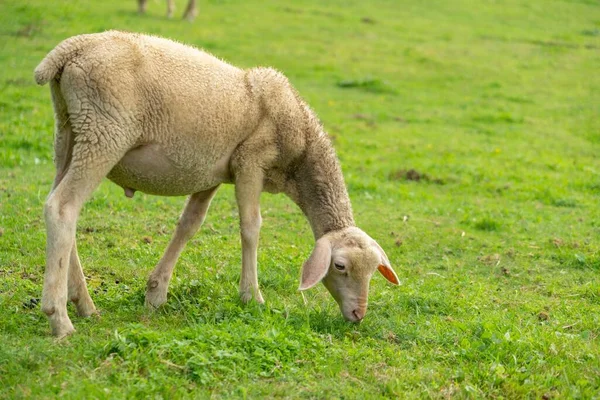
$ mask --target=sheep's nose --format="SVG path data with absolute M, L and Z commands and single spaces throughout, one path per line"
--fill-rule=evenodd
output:
M 353 310 L 353 314 L 356 319 L 356 323 L 357 322 L 361 321 L 364 317 L 366 313 L 366 309 L 359 309 L 361 308 Z

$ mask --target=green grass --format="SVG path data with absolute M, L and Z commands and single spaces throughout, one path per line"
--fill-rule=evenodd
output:
M 148 16 L 137 16 L 135 1 L 26 1 L 0 2 L 0 398 L 177 398 L 181 397 L 400 398 L 599 398 L 600 388 L 600 33 L 600 4 L 596 1 L 419 1 L 200 1 L 200 15 L 195 23 L 164 19 L 164 2 L 150 2 Z M 296 206 L 283 196 L 264 195 L 258 273 L 267 305 L 242 306 L 236 296 L 241 258 L 236 207 L 231 187 L 223 188 L 217 195 L 202 231 L 189 243 L 176 269 L 167 305 L 153 314 L 142 307 L 146 278 L 165 248 L 185 200 L 139 194 L 129 200 L 117 186 L 105 181 L 86 205 L 78 225 L 78 244 L 90 292 L 102 314 L 90 319 L 77 318 L 70 307 L 77 334 L 56 344 L 38 304 L 43 280 L 45 236 L 42 208 L 53 178 L 52 153 L 53 119 L 49 89 L 35 86 L 32 71 L 48 51 L 67 36 L 113 28 L 154 33 L 202 47 L 238 66 L 269 65 L 284 72 L 321 118 L 339 153 L 358 224 L 385 248 L 403 284 L 394 288 L 377 275 L 372 281 L 369 312 L 360 326 L 344 322 L 332 298 L 322 286 L 305 293 L 305 299 L 296 291 L 300 267 L 313 248 L 311 229 Z

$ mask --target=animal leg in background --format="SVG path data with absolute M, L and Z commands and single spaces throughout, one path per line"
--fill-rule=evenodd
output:
M 184 13 L 183 18 L 188 20 L 189 21 L 193 21 L 197 15 L 198 13 L 197 9 L 196 0 L 189 0 L 186 9 Z
M 183 15 L 183 19 L 187 19 L 189 21 L 193 21 L 198 13 L 197 8 L 197 4 L 196 0 L 189 0 L 185 11 Z M 175 8 L 174 0 L 167 0 L 167 17 L 172 18 Z M 147 0 L 138 0 L 138 14 L 146 14 L 146 8 Z

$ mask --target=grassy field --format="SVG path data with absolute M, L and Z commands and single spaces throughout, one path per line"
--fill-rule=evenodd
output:
M 418 1 L 266 1 L 201 0 L 196 23 L 165 19 L 165 2 L 151 1 L 147 16 L 136 15 L 136 1 L 0 1 L 0 398 L 140 398 L 221 397 L 244 398 L 600 398 L 600 2 L 592 0 Z M 236 205 L 231 186 L 219 190 L 204 226 L 184 251 L 175 272 L 167 305 L 155 313 L 143 309 L 146 278 L 165 249 L 185 200 L 139 194 L 128 200 L 118 186 L 105 181 L 84 208 L 78 226 L 79 249 L 91 294 L 101 314 L 89 319 L 77 318 L 69 307 L 77 333 L 58 344 L 50 337 L 48 324 L 39 307 L 45 258 L 45 232 L 42 209 L 55 172 L 52 163 L 53 116 L 48 88 L 35 86 L 32 71 L 45 54 L 66 36 L 113 29 L 154 33 L 201 47 L 238 66 L 269 65 L 283 71 L 319 115 L 337 147 L 358 224 L 385 248 L 403 284 L 394 288 L 377 275 L 372 281 L 369 313 L 360 326 L 344 322 L 331 296 L 322 285 L 301 296 L 297 289 L 300 267 L 313 248 L 310 227 L 296 206 L 286 197 L 265 194 L 262 199 L 263 225 L 259 255 L 259 279 L 267 305 L 240 305 L 237 295 L 241 256 Z

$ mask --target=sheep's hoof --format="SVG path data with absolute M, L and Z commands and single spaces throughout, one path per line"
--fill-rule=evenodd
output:
M 89 317 L 94 314 L 98 314 L 95 306 L 92 300 L 88 298 L 89 299 L 83 300 L 71 300 L 75 303 L 78 315 L 81 317 Z
M 240 293 L 240 297 L 241 301 L 245 304 L 249 303 L 252 298 L 253 298 L 260 304 L 264 304 L 265 302 L 259 289 L 254 289 L 256 290 L 248 289 L 250 290 L 242 291 Z
M 153 310 L 158 308 L 167 302 L 167 293 L 156 290 L 149 290 L 146 292 L 145 303 L 146 308 Z
M 57 341 L 65 338 L 75 332 L 75 330 L 70 320 L 67 317 L 61 321 L 50 319 L 50 323 L 52 331 L 52 335 L 54 336 Z
M 71 335 L 75 332 L 75 329 L 73 327 L 69 330 L 67 330 L 63 331 L 58 334 L 53 334 L 55 337 L 55 341 L 61 341 L 65 339 Z

